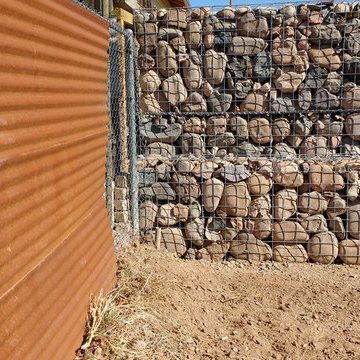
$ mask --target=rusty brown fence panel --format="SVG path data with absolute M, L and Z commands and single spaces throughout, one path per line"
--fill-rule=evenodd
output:
M 101 288 L 108 290 L 114 282 L 115 262 L 110 223 L 103 196 L 104 192 L 107 133 L 108 133 L 107 82 L 109 23 L 70 0 L 34 0 L 30 1 L 0 0 L 0 359 L 40 360 L 73 359 L 75 350 L 81 343 L 90 294 L 97 294 Z

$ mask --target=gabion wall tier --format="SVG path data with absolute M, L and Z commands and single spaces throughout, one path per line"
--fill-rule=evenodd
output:
M 349 264 L 360 264 L 360 201 L 358 204 L 360 157 L 360 4 L 326 2 L 322 4 L 283 5 L 279 7 L 260 7 L 176 9 L 147 10 L 136 14 L 137 61 L 142 117 L 138 127 L 140 226 L 146 240 L 157 244 L 188 258 L 268 260 L 302 262 L 309 260 L 325 264 L 341 260 Z

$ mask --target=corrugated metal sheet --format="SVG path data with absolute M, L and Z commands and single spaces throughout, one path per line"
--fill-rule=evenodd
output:
M 74 358 L 74 351 L 81 343 L 88 304 L 89 295 L 97 292 L 102 288 L 109 289 L 114 279 L 115 265 L 110 224 L 103 197 L 107 132 L 107 75 L 108 23 L 70 0 L 0 0 L 0 359 L 63 360 Z

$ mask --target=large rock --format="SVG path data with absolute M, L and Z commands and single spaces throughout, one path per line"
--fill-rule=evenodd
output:
M 228 251 L 230 244 L 229 242 L 221 241 L 222 240 L 211 243 L 204 248 L 208 253 L 212 262 L 221 261 L 225 256 Z
M 161 83 L 161 81 L 158 75 L 155 71 L 151 70 L 149 70 L 149 71 L 141 73 L 139 77 L 139 82 L 141 90 L 144 93 L 154 93 L 159 87 Z
M 202 155 L 204 152 L 204 143 L 202 138 L 201 135 L 193 133 L 184 133 L 182 137 L 181 138 L 181 150 L 183 154 L 193 154 L 197 156 Z
M 290 65 L 294 64 L 295 55 L 297 54 L 297 50 L 295 40 L 292 38 L 286 38 L 278 37 L 273 40 L 272 45 L 272 58 L 274 62 L 279 65 Z
M 339 256 L 344 263 L 351 265 L 360 265 L 360 240 L 348 239 L 340 242 L 339 247 Z
M 285 143 L 279 143 L 275 145 L 273 149 L 273 153 L 272 153 L 274 158 L 292 159 L 297 157 L 296 150 Z
M 254 118 L 250 120 L 249 125 L 249 134 L 254 143 L 261 144 L 265 144 L 270 142 L 271 140 L 271 128 L 268 119 L 264 118 Z
M 188 119 L 187 119 L 183 125 L 183 129 L 185 133 L 186 132 L 198 134 L 202 134 L 205 132 L 205 128 L 206 124 L 204 120 L 198 117 L 192 117 Z
M 212 147 L 226 148 L 235 144 L 236 141 L 234 135 L 230 132 L 225 132 L 224 134 L 208 136 L 208 139 L 207 144 Z
M 182 64 L 182 67 L 184 82 L 188 90 L 192 91 L 196 91 L 197 90 L 201 87 L 203 82 L 201 69 L 199 65 L 195 64 L 191 59 L 187 59 L 189 60 L 185 60 Z
M 353 83 L 346 83 L 343 88 L 343 92 L 341 100 L 341 105 L 343 109 L 348 110 L 356 110 L 360 109 L 360 86 L 357 86 Z
M 187 45 L 189 49 L 197 49 L 200 47 L 202 40 L 202 35 L 201 30 L 202 26 L 200 21 L 192 21 L 188 23 L 185 33 L 185 38 Z
M 251 58 L 247 56 L 243 56 L 245 57 L 232 57 L 230 58 L 228 64 L 227 62 L 227 67 L 233 78 L 251 78 L 253 75 L 253 64 Z M 265 62 L 263 62 L 258 66 L 259 71 L 260 73 L 260 66 Z
M 273 119 L 272 124 L 272 137 L 273 141 L 278 142 L 282 141 L 283 140 L 288 136 L 290 135 L 290 123 L 288 119 L 283 117 L 279 117 L 281 118 L 277 118 Z
M 346 232 L 344 224 L 342 218 L 338 216 L 334 216 L 336 217 L 330 218 L 328 219 L 329 225 L 330 230 L 334 233 L 339 240 L 341 240 L 345 239 L 346 235 Z
M 317 89 L 321 87 L 323 85 L 327 78 L 328 74 L 327 70 L 318 66 L 312 65 L 311 65 L 307 72 L 307 76 L 305 80 L 305 84 L 310 88 L 313 89 Z
M 290 188 L 296 188 L 300 186 L 304 183 L 304 177 L 300 170 L 298 165 L 294 162 L 282 161 L 276 161 L 274 164 L 274 173 L 273 178 L 275 183 L 278 185 Z
M 163 80 L 162 85 L 163 92 L 166 99 L 172 106 L 177 106 L 181 103 L 185 101 L 187 98 L 187 91 L 183 83 L 181 76 L 177 73 Z
M 204 243 L 204 223 L 203 219 L 197 218 L 195 218 L 185 223 L 184 227 L 185 233 L 185 239 L 189 241 L 194 245 L 200 247 L 202 247 Z
M 214 135 L 225 134 L 227 125 L 227 121 L 226 117 L 222 116 L 212 116 L 207 120 L 206 125 L 206 134 L 209 135 Z
M 328 231 L 327 224 L 325 217 L 321 214 L 314 214 L 316 215 L 304 216 L 300 219 L 300 223 L 303 228 L 309 233 L 316 233 Z
M 236 81 L 235 86 L 235 94 L 236 98 L 241 99 L 245 99 L 248 94 L 252 89 L 253 88 L 253 84 L 252 80 L 247 79 L 245 80 L 240 80 Z
M 224 188 L 224 184 L 221 180 L 214 178 L 205 181 L 203 185 L 203 202 L 205 210 L 209 212 L 214 212 L 217 208 L 220 202 L 223 192 Z
M 357 239 L 360 239 L 360 204 L 357 200 L 357 202 L 349 206 L 347 215 L 348 223 L 348 231 L 351 236 Z
M 274 215 L 276 220 L 286 220 L 295 214 L 297 210 L 297 194 L 296 190 L 292 189 L 284 189 L 277 192 L 274 197 Z
M 138 66 L 139 70 L 146 71 L 152 69 L 155 65 L 155 61 L 153 57 L 147 54 L 140 54 L 138 57 Z
M 345 44 L 345 49 L 351 54 L 349 55 L 355 56 L 359 54 L 360 50 L 360 29 L 357 29 L 357 30 L 350 33 L 346 35 L 344 40 Z
M 255 57 L 253 61 L 254 65 L 253 66 L 253 72 L 255 76 L 256 76 L 258 81 L 262 82 L 267 81 L 270 77 L 274 70 L 272 66 L 272 60 L 271 56 L 269 52 L 265 50 L 258 53 Z M 250 76 L 244 76 L 247 77 L 252 77 Z
M 265 41 L 263 39 L 257 38 L 238 36 L 233 37 L 227 53 L 234 56 L 249 56 L 251 57 L 256 55 L 265 49 L 266 45 Z
M 169 77 L 173 75 L 177 72 L 178 68 L 178 64 L 176 56 L 173 50 L 169 44 L 165 41 L 160 40 L 158 44 L 157 51 L 158 69 L 161 75 L 165 77 Z
M 292 245 L 275 245 L 273 248 L 273 257 L 274 261 L 288 263 L 303 263 L 307 261 L 308 259 L 308 255 L 304 247 L 300 244 L 296 244 Z
M 267 173 L 253 172 L 247 180 L 247 182 L 250 192 L 255 195 L 263 195 L 268 193 L 271 189 L 273 184 L 272 179 Z
M 170 40 L 169 39 L 169 43 L 176 52 L 181 54 L 185 54 L 186 52 L 186 45 L 185 38 L 182 36 L 179 36 L 175 37 Z
M 164 204 L 160 206 L 158 215 L 157 220 L 158 218 L 158 223 L 162 226 L 172 226 L 180 222 L 184 222 L 186 221 L 188 217 L 189 209 L 188 207 L 182 204 L 178 204 L 168 203 L 169 204 Z
M 237 21 L 236 25 L 237 29 L 237 34 L 241 36 L 245 36 L 265 39 L 269 36 L 269 31 L 267 21 L 265 17 L 256 17 L 253 12 L 247 12 L 242 14 L 237 17 Z
M 279 68 L 274 72 L 273 79 L 275 85 L 278 90 L 284 93 L 293 93 L 297 91 L 300 85 L 305 79 L 306 75 L 305 72 L 298 73 L 294 71 L 284 71 Z
M 316 157 L 323 157 L 323 158 L 331 154 L 327 145 L 328 143 L 328 139 L 322 136 L 310 136 L 306 138 L 305 138 L 301 145 L 299 153 L 305 157 L 310 159 Z
M 279 222 L 275 222 L 273 226 L 273 241 L 274 243 L 278 242 L 283 243 L 300 243 L 305 242 L 310 238 L 305 230 L 299 223 L 292 221 L 281 221 Z
M 192 203 L 199 197 L 201 193 L 201 189 L 195 177 L 189 175 L 185 175 L 176 173 L 174 173 L 172 177 L 172 184 L 175 190 L 180 198 L 180 200 L 188 204 Z
M 200 113 L 205 112 L 207 111 L 207 107 L 205 99 L 204 99 L 200 93 L 196 92 L 191 92 L 184 103 L 181 104 L 181 110 L 182 112 L 195 113 Z
M 340 90 L 342 82 L 342 76 L 336 72 L 330 72 L 327 77 L 324 83 L 324 87 L 331 93 L 333 94 L 337 94 Z
M 207 98 L 207 106 L 209 111 L 212 112 L 224 112 L 228 111 L 231 105 L 232 99 L 232 95 L 230 94 L 222 93 L 217 90 L 214 90 L 211 95 Z
M 326 211 L 327 207 L 327 202 L 325 198 L 318 192 L 316 191 L 311 191 L 313 192 L 305 193 L 299 196 L 298 202 L 298 206 L 299 210 L 305 213 L 313 215 L 314 214 L 320 214 Z
M 203 60 L 204 74 L 205 79 L 212 85 L 219 85 L 223 82 L 225 74 L 225 70 L 227 61 L 227 56 L 223 53 L 218 53 L 212 49 L 208 49 L 205 53 Z
M 147 23 L 143 23 L 145 24 L 138 23 L 136 27 L 136 38 L 140 46 L 140 52 L 143 53 L 148 54 L 154 50 L 155 48 L 156 50 L 157 42 L 157 36 L 158 28 L 156 24 L 157 23 L 153 23 L 149 22 Z
M 240 111 L 243 112 L 263 112 L 268 110 L 268 93 L 265 92 L 260 90 L 254 90 L 249 92 L 245 99 L 241 104 L 240 107 Z
M 202 161 L 196 164 L 194 164 L 194 166 L 192 170 L 193 175 L 194 175 L 199 178 L 202 178 L 206 180 L 210 179 L 213 175 L 215 170 L 218 168 L 218 164 L 210 160 L 206 161 Z
M 258 215 L 255 219 L 251 219 L 254 221 L 254 225 L 253 234 L 256 238 L 260 240 L 264 240 L 268 238 L 271 234 L 272 232 L 272 224 L 273 220 L 271 215 L 267 213 L 263 213 L 265 214 L 258 214 Z
M 139 207 L 139 230 L 144 231 L 152 229 L 155 223 L 156 215 L 157 215 L 158 207 L 151 201 L 149 200 L 145 200 Z
M 318 110 L 329 110 L 338 108 L 340 104 L 339 98 L 335 95 L 330 93 L 329 91 L 324 88 L 321 88 L 316 91 L 314 104 L 314 108 Z
M 187 27 L 187 9 L 183 8 L 168 8 L 170 9 L 166 9 L 166 13 L 162 21 L 166 26 L 175 27 L 179 28 L 184 29 Z
M 183 234 L 181 229 L 177 228 L 163 228 L 161 230 L 160 247 L 178 255 L 180 257 L 184 255 L 187 249 L 186 250 L 186 245 Z
M 148 93 L 150 94 L 141 94 L 139 103 L 140 107 L 141 110 L 146 113 L 157 113 L 161 112 L 161 108 L 158 101 L 153 93 Z
M 339 30 L 332 24 L 326 24 L 328 25 L 323 24 L 325 25 L 320 25 L 311 27 L 311 35 L 309 40 L 314 44 L 319 45 L 328 45 L 332 46 L 336 45 L 340 43 L 342 39 L 342 36 Z
M 227 184 L 224 188 L 223 195 L 220 201 L 219 208 L 229 215 L 233 216 L 242 217 L 247 216 L 248 212 L 249 204 L 250 206 L 251 198 L 247 186 L 245 182 L 241 182 L 234 184 Z
M 170 41 L 171 44 L 172 42 L 172 40 L 181 38 L 182 36 L 183 38 L 183 33 L 181 30 L 169 27 L 161 27 L 159 30 L 158 35 L 158 39 L 161 40 Z
M 282 113 L 292 112 L 296 110 L 295 109 L 292 99 L 288 97 L 284 97 L 282 98 L 278 98 L 272 101 L 271 104 L 271 110 L 275 112 Z
M 151 186 L 152 192 L 153 190 L 153 195 L 157 202 L 158 201 L 171 201 L 175 200 L 176 196 L 175 192 L 168 183 L 162 182 L 156 182 Z
M 345 122 L 345 130 L 349 137 L 355 140 L 360 140 L 360 115 L 358 114 L 351 114 L 347 116 Z
M 239 233 L 238 239 L 232 241 L 230 245 L 229 252 L 234 258 L 252 261 L 261 261 L 270 260 L 272 256 L 272 251 L 269 245 L 260 240 L 256 239 L 254 235 L 246 233 Z
M 347 209 L 347 205 L 345 199 L 341 198 L 340 194 L 334 193 L 330 194 L 332 195 L 328 203 L 327 212 L 328 219 L 329 218 L 333 218 L 337 216 L 341 215 L 345 213 Z
M 320 191 L 318 192 L 327 191 L 337 191 L 342 190 L 345 186 L 344 182 L 344 178 L 338 173 L 334 169 L 331 165 L 322 163 L 313 163 L 310 167 L 309 175 L 311 186 L 314 191 Z
M 172 124 L 166 124 L 163 126 L 159 126 L 149 121 L 149 122 L 141 124 L 139 127 L 140 134 L 147 142 L 151 143 L 155 142 L 172 143 L 178 139 L 181 134 L 181 125 L 176 123 Z
M 224 178 L 226 182 L 229 182 L 236 183 L 246 179 L 250 176 L 250 171 L 243 165 L 238 165 L 230 164 L 223 167 L 220 172 L 221 177 Z
M 308 241 L 307 246 L 307 250 L 310 258 L 314 261 L 318 263 L 325 264 L 330 264 L 335 260 L 338 255 L 338 241 L 335 235 L 332 232 L 328 231 L 327 232 L 323 232 L 316 234 Z
M 169 144 L 157 142 L 155 142 L 150 144 L 145 147 L 144 154 L 145 156 L 149 156 L 156 155 L 162 157 L 171 157 L 175 155 L 176 151 L 175 146 Z
M 231 131 L 235 133 L 239 141 L 240 140 L 247 140 L 249 135 L 248 132 L 248 125 L 247 120 L 239 116 L 230 116 L 229 120 L 228 121 L 228 126 Z

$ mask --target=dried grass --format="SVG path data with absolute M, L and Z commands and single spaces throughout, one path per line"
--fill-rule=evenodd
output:
M 180 337 L 179 326 L 159 310 L 165 295 L 161 291 L 164 284 L 158 275 L 153 273 L 137 258 L 130 260 L 130 256 L 121 251 L 118 256 L 118 272 L 117 276 L 118 282 L 116 288 L 107 294 L 100 293 L 98 297 L 91 300 L 88 318 L 83 343 L 77 354 L 76 360 L 105 360 L 109 359 L 124 360 L 141 360 L 158 359 L 175 360 L 180 359 L 178 346 Z M 159 305 L 157 309 L 149 307 L 150 302 L 154 304 L 154 297 Z

